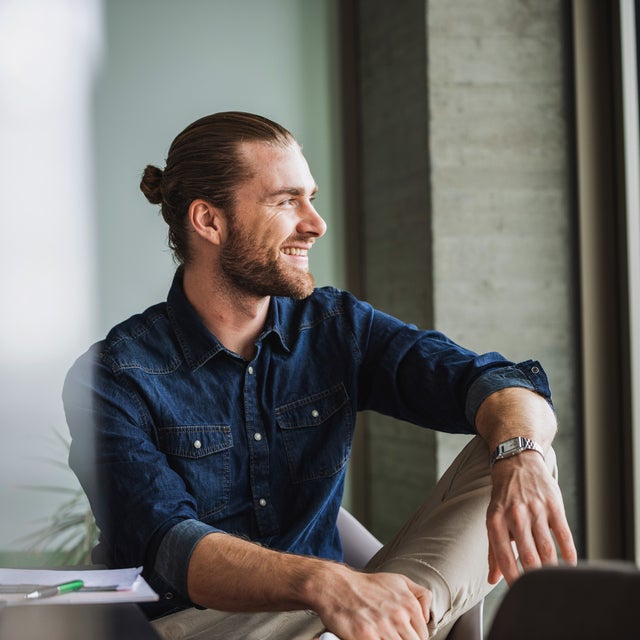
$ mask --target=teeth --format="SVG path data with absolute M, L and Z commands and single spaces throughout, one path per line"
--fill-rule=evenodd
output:
M 305 249 L 287 247 L 282 249 L 282 252 L 286 255 L 306 256 L 308 255 L 308 251 L 309 250 Z

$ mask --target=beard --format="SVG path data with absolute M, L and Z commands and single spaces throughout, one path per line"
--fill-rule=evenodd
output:
M 261 244 L 250 234 L 245 234 L 231 223 L 228 240 L 222 250 L 220 261 L 221 268 L 228 282 L 241 292 L 258 297 L 274 296 L 287 297 L 300 300 L 306 298 L 313 292 L 315 284 L 312 274 L 308 271 L 284 264 L 279 258 L 279 249 L 274 250 L 265 244 Z

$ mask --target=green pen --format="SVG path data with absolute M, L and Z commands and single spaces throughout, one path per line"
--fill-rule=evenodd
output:
M 76 591 L 82 588 L 84 584 L 82 580 L 76 580 L 52 586 L 43 587 L 29 593 L 24 597 L 27 599 L 38 599 L 50 597 L 70 592 Z

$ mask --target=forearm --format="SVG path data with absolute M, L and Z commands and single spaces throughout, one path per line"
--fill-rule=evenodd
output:
M 402 575 L 390 573 L 362 573 L 337 562 L 277 552 L 222 533 L 212 533 L 201 540 L 194 549 L 188 568 L 187 580 L 189 595 L 193 602 L 205 607 L 228 611 L 268 611 L 308 609 L 316 612 L 327 628 L 344 640 L 359 640 L 365 637 L 428 637 L 427 624 L 430 616 L 431 592 Z
M 520 436 L 530 438 L 540 444 L 545 451 L 550 447 L 557 430 L 557 421 L 553 410 L 545 398 L 534 392 L 524 388 L 515 387 L 503 389 L 492 394 L 483 401 L 476 414 L 476 428 L 480 436 L 486 441 L 490 451 L 494 450 L 499 444 L 513 437 Z
M 306 609 L 316 609 L 318 605 L 318 589 L 314 595 L 314 584 L 322 585 L 322 573 L 327 576 L 341 567 L 337 563 L 310 557 L 281 553 L 224 533 L 213 533 L 204 537 L 195 547 L 190 560 L 187 575 L 187 583 L 190 600 L 201 606 L 228 611 L 276 611 Z

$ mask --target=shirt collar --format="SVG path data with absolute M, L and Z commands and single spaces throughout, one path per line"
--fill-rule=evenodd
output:
M 180 266 L 176 272 L 167 299 L 167 311 L 170 322 L 186 362 L 190 369 L 194 370 L 222 351 L 229 352 L 214 335 L 210 332 L 185 295 L 183 287 L 183 270 Z M 290 351 L 280 322 L 282 317 L 281 300 L 272 297 L 265 327 L 257 342 L 262 342 L 268 335 L 273 334 L 278 338 L 277 342 L 286 351 Z
M 272 334 L 277 337 L 279 345 L 288 353 L 290 349 L 283 325 L 283 321 L 286 317 L 286 312 L 283 308 L 283 303 L 285 299 L 276 297 L 272 297 L 271 299 L 269 312 L 265 328 L 259 339 L 261 342 L 267 335 Z

